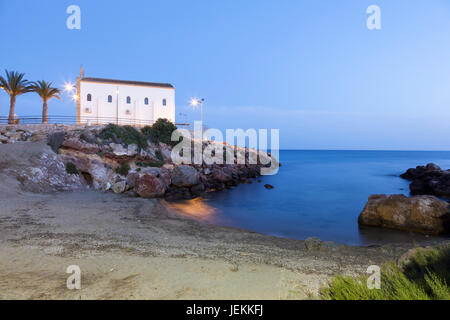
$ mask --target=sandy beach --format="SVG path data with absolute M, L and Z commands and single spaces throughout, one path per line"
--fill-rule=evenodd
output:
M 308 248 L 303 241 L 277 238 L 237 229 L 212 226 L 195 219 L 174 213 L 163 200 L 134 198 L 95 191 L 85 191 L 38 194 L 23 192 L 15 179 L 2 175 L 0 189 L 0 299 L 307 299 L 313 297 L 332 275 L 343 274 L 353 275 L 364 272 L 368 266 L 396 258 L 408 249 L 411 245 L 360 247 L 337 245 L 327 248 Z M 81 269 L 82 290 L 69 290 L 66 286 L 66 268 L 71 265 L 78 265 Z

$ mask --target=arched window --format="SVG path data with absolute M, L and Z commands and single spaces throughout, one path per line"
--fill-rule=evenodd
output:
M 87 101 L 92 101 L 92 96 L 93 95 L 89 94 L 87 96 Z
M 144 99 L 144 104 L 147 105 L 149 104 L 149 99 L 147 98 Z
M 108 103 L 112 103 L 112 97 L 110 94 L 108 97 Z
M 162 101 L 162 105 L 165 106 L 167 105 L 167 103 L 166 99 L 163 99 Z
M 131 98 L 129 95 L 126 99 L 126 103 L 129 104 L 131 104 Z

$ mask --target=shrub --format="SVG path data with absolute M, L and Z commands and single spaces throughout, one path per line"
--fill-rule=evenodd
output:
M 67 162 L 69 163 L 66 163 L 66 172 L 69 174 L 79 174 L 79 172 L 75 165 L 71 162 Z
M 129 169 L 130 171 L 130 166 L 127 162 L 123 162 L 117 167 L 115 171 L 119 174 L 123 176 L 124 176 L 128 175 Z
M 128 145 L 135 144 L 140 148 L 147 148 L 147 141 L 143 134 L 133 127 L 131 126 L 120 126 L 113 124 L 109 124 L 99 133 L 99 137 L 105 140 L 111 140 L 116 143 L 124 144 Z
M 446 300 L 450 299 L 449 272 L 450 246 L 427 250 L 423 250 L 419 249 L 415 257 L 402 269 L 391 262 L 384 265 L 381 271 L 381 290 L 376 289 L 372 290 L 368 289 L 366 284 L 367 278 L 363 276 L 356 279 L 351 277 L 339 276 L 333 278 L 328 287 L 321 290 L 322 299 L 337 300 Z
M 141 132 L 146 138 L 150 139 L 155 142 L 162 142 L 168 145 L 172 146 L 177 144 L 178 142 L 171 141 L 172 134 L 177 128 L 173 123 L 166 119 L 158 119 L 151 127 L 149 126 L 144 127 Z
M 135 162 L 136 165 L 140 167 L 161 167 L 165 164 L 164 163 L 163 161 L 154 161 L 148 160 L 150 161 L 139 161 Z

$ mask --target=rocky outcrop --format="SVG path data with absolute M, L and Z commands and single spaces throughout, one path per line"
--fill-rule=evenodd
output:
M 412 181 L 410 185 L 410 191 L 412 195 L 434 195 L 440 197 L 450 198 L 450 170 L 443 170 L 435 164 L 431 163 L 424 166 L 418 166 L 415 168 L 408 169 L 405 173 L 400 176 L 403 178 Z
M 172 182 L 173 185 L 179 187 L 190 187 L 199 183 L 199 175 L 196 169 L 190 166 L 185 165 L 181 165 L 176 167 L 175 167 L 171 174 L 171 178 Z
M 55 190 L 58 183 L 62 186 L 67 184 L 67 191 L 78 185 L 84 184 L 97 190 L 131 194 L 143 197 L 164 197 L 168 199 L 190 199 L 208 192 L 218 191 L 235 186 L 241 183 L 251 183 L 250 179 L 259 177 L 263 167 L 270 166 L 271 155 L 246 148 L 231 147 L 226 144 L 219 144 L 228 153 L 227 164 L 197 164 L 179 165 L 172 162 L 172 146 L 152 140 L 135 129 L 128 127 L 94 126 L 90 127 L 82 126 L 45 125 L 27 126 L 16 126 L 0 127 L 0 142 L 8 144 L 40 140 L 46 140 L 59 162 L 59 168 L 53 168 L 47 163 L 41 163 L 32 173 L 22 169 L 24 183 L 34 177 L 39 181 L 46 181 L 47 172 L 54 171 L 54 179 L 63 179 L 58 182 L 49 182 L 50 190 Z M 204 150 L 216 142 L 201 141 Z M 67 165 L 68 170 L 63 169 L 65 175 L 64 179 L 60 169 Z M 40 185 L 36 190 L 44 189 Z
M 450 214 L 450 205 L 446 202 L 439 199 L 433 196 L 419 196 L 407 197 L 403 195 L 371 195 L 368 201 L 358 220 L 361 225 L 380 227 L 418 232 L 426 234 L 445 234 L 449 232 Z
M 137 194 L 141 197 L 146 198 L 154 198 L 163 197 L 166 191 L 167 186 L 161 177 L 159 177 L 152 173 L 148 172 L 146 173 L 142 173 L 137 175 L 134 183 L 134 189 Z
M 29 191 L 37 193 L 43 193 L 59 191 L 68 191 L 82 189 L 84 185 L 84 180 L 81 176 L 74 174 L 69 174 L 66 169 L 66 166 L 61 156 L 54 153 L 51 148 L 41 143 L 31 143 L 21 143 L 2 145 L 0 155 L 0 171 L 16 178 L 21 184 L 23 189 Z

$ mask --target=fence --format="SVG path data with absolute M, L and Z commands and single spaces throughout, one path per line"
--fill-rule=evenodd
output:
M 128 125 L 138 127 L 150 126 L 155 122 L 151 120 L 135 119 L 126 118 L 108 117 L 80 117 L 78 122 L 76 116 L 48 116 L 48 124 L 74 124 L 97 125 L 102 125 L 112 123 L 120 125 Z M 16 116 L 14 119 L 14 124 L 18 125 L 37 124 L 42 124 L 42 116 Z M 0 125 L 8 125 L 8 117 L 0 117 Z M 187 123 L 177 123 L 176 126 L 184 127 L 188 127 L 191 125 Z

